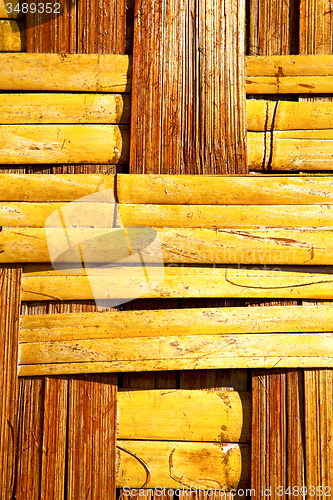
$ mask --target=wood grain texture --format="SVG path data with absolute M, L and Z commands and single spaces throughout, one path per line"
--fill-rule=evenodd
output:
M 202 267 L 178 267 L 174 265 L 163 269 L 163 275 L 155 274 L 155 279 L 162 283 L 149 292 L 142 291 L 142 296 L 147 299 L 168 298 L 198 298 L 202 297 L 213 298 L 223 297 L 228 298 L 254 298 L 259 297 L 301 299 L 332 299 L 332 269 L 328 267 L 309 267 L 297 268 L 287 267 L 252 269 L 248 267 L 237 268 L 232 266 Z M 45 266 L 24 266 L 29 272 L 23 277 L 22 292 L 22 300 L 28 301 L 63 300 L 78 300 L 124 298 L 130 299 L 138 296 L 137 276 L 133 275 L 133 269 L 123 269 L 118 272 L 110 270 L 106 275 L 106 270 L 96 272 L 92 270 L 90 277 L 83 275 L 78 276 L 78 268 L 53 272 L 49 265 L 44 273 Z M 90 282 L 94 287 L 93 294 Z M 88 267 L 87 272 L 91 273 Z
M 69 403 L 68 444 L 69 448 L 68 459 L 68 498 L 84 498 L 88 492 L 90 499 L 97 500 L 104 498 L 114 498 L 115 492 L 116 462 L 116 442 L 117 424 L 116 420 L 117 390 L 117 374 L 95 375 L 93 374 L 70 378 L 69 387 Z
M 114 175 L 92 174 L 70 174 L 42 175 L 8 174 L 2 173 L 0 176 L 0 199 L 4 202 L 10 201 L 31 202 L 70 202 L 97 192 L 99 192 L 99 201 L 109 201 L 109 190 L 114 190 Z M 100 192 L 106 191 L 105 196 Z
M 26 47 L 25 25 L 25 21 L 7 20 L 0 19 L 0 52 L 24 52 Z
M 127 126 L 107 125 L 0 125 L 0 138 L 0 163 L 7 164 L 72 163 L 104 163 L 111 164 L 124 163 L 128 162 L 129 132 Z
M 333 189 L 332 178 L 328 175 L 281 175 L 223 176 L 157 175 L 131 175 L 117 174 L 117 196 L 119 203 L 124 204 L 211 205 L 292 205 L 319 204 L 333 204 Z
M 133 439 L 148 440 L 177 441 L 190 441 L 244 443 L 250 442 L 251 398 L 249 393 L 218 391 L 214 392 L 183 390 L 155 390 L 125 390 L 118 392 L 118 422 L 119 428 L 118 439 L 129 440 Z M 203 422 L 202 415 L 207 415 Z
M 221 5 L 212 1 L 196 3 L 190 0 L 182 4 L 160 0 L 143 0 L 136 3 L 133 58 L 134 70 L 130 169 L 131 173 L 188 173 L 192 174 L 213 173 L 246 173 L 245 104 L 245 62 L 244 57 L 245 3 L 241 0 L 234 1 L 224 0 Z
M 130 124 L 130 96 L 125 94 L 37 94 L 0 94 L 0 124 L 49 124 L 84 123 L 126 124 Z
M 0 57 L 0 90 L 17 91 L 35 91 L 40 92 L 49 91 L 54 92 L 58 91 L 95 92 L 130 92 L 131 70 L 130 57 L 125 55 L 79 54 L 17 54 L 8 54 L 2 53 Z
M 18 391 L 18 336 L 19 330 L 20 296 L 22 269 L 16 266 L 1 266 L 0 271 L 0 355 L 1 362 L 0 367 L 0 480 L 0 496 L 1 500 L 5 500 L 13 495 L 15 479 L 17 433 Z

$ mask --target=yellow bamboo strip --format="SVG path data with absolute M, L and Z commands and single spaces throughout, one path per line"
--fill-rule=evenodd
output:
M 219 229 L 157 229 L 153 232 L 143 228 L 133 228 L 127 232 L 129 248 L 126 246 L 124 230 L 114 229 L 67 228 L 65 236 L 63 228 L 49 228 L 47 240 L 45 229 L 23 228 L 4 228 L 0 235 L 0 263 L 50 263 L 49 247 L 58 262 L 81 262 L 80 252 L 70 251 L 69 242 L 72 250 L 81 245 L 86 263 L 93 262 L 108 264 L 128 257 L 130 252 L 135 263 L 135 253 L 142 252 L 145 263 L 159 263 L 172 264 L 177 263 L 192 264 L 246 264 L 289 265 L 331 265 L 333 256 L 333 232 L 328 230 L 292 229 Z M 149 252 L 144 253 L 144 249 L 149 245 Z M 157 244 L 157 235 L 162 249 Z
M 7 1 L 9 0 L 0 0 L 0 19 L 13 18 L 24 18 L 24 14 L 22 13 L 20 8 L 20 12 L 15 11 L 15 8 L 20 4 L 19 0 L 10 0 L 10 2 Z M 9 2 L 10 6 L 5 7 Z
M 130 56 L 109 54 L 32 54 L 22 53 L 20 54 L 0 54 L 0 89 L 12 91 L 59 91 L 98 92 L 115 92 L 119 93 L 131 91 L 131 63 Z
M 53 124 L 80 123 L 87 123 L 126 124 L 130 124 L 130 96 L 123 94 L 29 94 L 10 94 L 0 94 L 0 124 L 44 124 L 49 123 Z
M 88 174 L 41 175 L 37 174 L 31 175 L 7 174 L 0 174 L 0 200 L 6 202 L 6 201 L 35 202 L 65 202 L 74 201 L 85 196 L 98 192 L 100 193 L 98 199 L 101 202 L 110 200 L 110 192 L 106 190 L 114 189 L 114 175 Z M 85 201 L 89 201 L 86 197 Z
M 25 26 L 25 22 L 23 21 L 6 20 L 0 19 L 0 52 L 24 52 L 26 48 Z
M 116 487 L 143 488 L 161 487 L 169 488 L 182 489 L 195 488 L 230 491 L 230 490 L 245 487 L 248 483 L 250 468 L 250 447 L 246 445 L 231 444 L 167 442 L 118 440 L 117 444 L 120 452 L 120 469 L 116 479 Z
M 159 275 L 156 271 L 154 276 L 159 285 L 149 292 L 141 295 L 146 298 L 160 298 L 209 297 L 256 297 L 302 299 L 300 298 L 333 299 L 332 284 L 333 279 L 331 268 L 284 268 L 252 270 L 248 268 L 216 267 L 212 268 L 204 267 L 165 267 Z M 86 275 L 78 276 L 78 269 L 73 269 L 61 276 L 61 271 L 42 272 L 39 267 L 28 266 L 29 274 L 23 276 L 22 295 L 22 300 L 27 301 L 44 300 L 79 300 L 129 298 L 138 297 L 137 278 L 131 269 L 101 271 L 87 270 L 90 275 L 90 280 Z M 94 294 L 91 288 L 91 282 L 94 287 Z
M 329 102 L 299 102 L 279 101 L 247 100 L 247 130 L 257 132 L 277 130 L 308 130 L 333 129 L 333 104 Z
M 251 394 L 246 392 L 242 393 L 234 391 L 219 391 L 215 392 L 182 390 L 124 390 L 118 392 L 118 424 L 119 428 L 118 439 L 160 440 L 167 441 L 194 441 L 246 443 L 250 441 L 251 411 Z M 140 415 L 140 420 L 132 417 L 136 415 Z M 202 415 L 206 415 L 204 422 Z
M 145 337 L 185 335 L 209 335 L 216 334 L 225 335 L 233 333 L 276 333 L 331 332 L 333 321 L 333 308 L 328 306 L 307 307 L 295 306 L 284 307 L 274 306 L 265 308 L 246 307 L 216 308 L 167 309 L 138 311 L 116 311 L 99 313 L 55 314 L 44 314 L 21 316 L 20 322 L 20 343 L 33 343 L 45 341 L 63 341 L 116 338 Z M 320 321 L 313 322 L 314 316 L 319 317 Z
M 288 77 L 300 77 L 307 76 L 311 77 L 320 76 L 333 76 L 333 55 L 275 55 L 273 56 L 248 56 L 247 59 L 246 74 L 248 78 L 268 76 L 279 78 Z
M 0 163 L 9 164 L 26 163 L 30 164 L 43 163 L 103 163 L 108 164 L 127 163 L 129 147 L 128 140 L 129 131 L 127 126 L 104 125 L 1 125 L 0 130 Z
M 119 203 L 130 204 L 221 205 L 278 205 L 333 204 L 333 186 L 332 177 L 326 176 L 277 176 L 273 175 L 233 176 L 145 175 L 131 175 L 117 174 L 117 196 Z

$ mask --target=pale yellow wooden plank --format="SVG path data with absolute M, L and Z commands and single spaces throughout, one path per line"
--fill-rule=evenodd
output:
M 114 175 L 92 174 L 70 174 L 46 175 L 35 174 L 31 175 L 9 174 L 0 174 L 0 200 L 4 202 L 20 201 L 21 202 L 68 202 L 76 200 L 94 193 L 99 192 L 98 201 L 110 201 L 110 190 L 114 190 Z M 89 201 L 86 197 L 85 201 Z
M 333 277 L 332 267 L 283 268 L 279 267 L 262 269 L 236 268 L 219 266 L 211 267 L 166 267 L 153 275 L 160 284 L 142 297 L 154 298 L 215 297 L 243 297 L 280 298 L 299 299 L 303 298 L 322 299 L 333 299 L 332 287 Z M 85 275 L 77 276 L 82 270 L 76 268 L 62 271 L 52 271 L 48 270 L 43 274 L 43 266 L 24 266 L 27 273 L 23 276 L 22 295 L 22 300 L 26 301 L 43 300 L 76 300 L 128 298 L 138 297 L 137 278 L 134 274 L 132 269 L 114 269 L 107 271 L 100 271 L 87 268 L 90 278 Z M 90 279 L 95 288 L 93 293 L 90 284 Z
M 13 18 L 24 18 L 24 13 L 23 15 L 20 9 L 20 12 L 15 11 L 15 9 L 20 2 L 18 1 L 20 0 L 9 0 L 11 1 L 5 0 L 0 0 L 0 19 Z M 11 4 L 6 6 L 6 4 Z
M 117 440 L 120 453 L 120 469 L 116 479 L 117 487 L 142 488 L 149 488 L 160 487 L 163 494 L 163 488 L 186 489 L 190 488 L 213 489 L 228 491 L 234 488 L 245 488 L 248 484 L 250 469 L 250 449 L 249 445 L 206 443 L 197 443 L 191 442 L 185 443 L 175 442 L 135 441 Z M 223 498 L 223 491 L 220 496 Z
M 0 94 L 0 124 L 44 124 L 48 123 L 52 124 L 81 123 L 130 124 L 130 96 L 125 94 L 56 94 L 52 93 L 48 94 Z M 0 35 L 1 33 L 1 23 L 0 25 Z
M 22 228 L 18 231 L 14 228 L 4 228 L 0 234 L 0 263 L 9 263 L 50 262 L 49 247 L 52 251 L 52 255 L 57 257 L 58 262 L 82 262 L 79 252 L 69 251 L 69 244 L 77 249 L 80 242 L 86 263 L 92 262 L 109 263 L 128 257 L 129 247 L 133 259 L 136 263 L 136 253 L 140 251 L 145 262 L 169 264 L 173 263 L 218 264 L 315 265 L 331 265 L 333 256 L 333 234 L 331 230 L 289 229 L 219 229 L 156 229 L 156 233 L 146 228 L 132 228 L 127 231 L 128 247 L 125 246 L 125 230 L 113 229 L 108 231 L 104 229 L 70 228 L 64 233 L 63 229 L 53 228 L 48 229 L 48 239 L 45 229 Z M 156 235 L 160 243 L 161 251 L 157 242 Z M 149 250 L 144 251 L 149 245 Z
M 12 91 L 58 91 L 97 92 L 131 92 L 131 58 L 125 55 L 103 54 L 35 54 L 22 53 L 20 54 L 0 54 L 0 89 Z
M 273 56 L 248 56 L 246 59 L 246 73 L 247 77 L 256 77 L 269 76 L 282 79 L 283 77 L 318 76 L 333 76 L 333 55 L 275 55 Z
M 272 175 L 234 176 L 149 175 L 133 175 L 117 174 L 117 196 L 120 203 L 138 204 L 214 205 L 276 205 L 333 204 L 333 178 L 328 176 L 276 176 Z
M 4 20 L 0 18 L 0 52 L 24 52 L 26 48 L 25 23 L 24 21 Z
M 128 360 L 101 362 L 57 363 L 36 364 L 28 365 L 19 365 L 18 370 L 19 376 L 53 375 L 68 374 L 103 373 L 154 371 L 206 369 L 242 369 L 265 368 L 269 369 L 274 368 L 325 368 L 323 369 L 333 368 L 333 358 L 328 356 L 293 356 L 289 357 L 264 355 L 264 356 L 221 358 L 215 358 L 203 357 L 195 360 L 191 359 L 164 359 L 160 360 L 156 359 L 152 360 Z
M 247 130 L 252 131 L 293 130 L 333 129 L 333 102 L 302 102 L 280 101 L 247 100 Z
M 242 393 L 235 391 L 218 391 L 214 392 L 183 390 L 130 390 L 118 391 L 117 403 L 118 407 L 118 439 L 162 440 L 167 441 L 194 441 L 246 443 L 250 441 L 251 409 L 251 394 L 246 392 Z
M 128 126 L 106 125 L 83 125 L 0 125 L 0 164 L 16 164 L 25 163 L 29 164 L 48 163 L 98 163 L 111 164 L 124 163 L 128 162 L 129 134 Z
M 331 332 L 333 328 L 333 308 L 328 306 L 307 307 L 297 306 L 282 307 L 278 306 L 263 308 L 248 307 L 216 308 L 166 309 L 138 311 L 121 311 L 67 314 L 41 314 L 20 316 L 20 343 L 31 342 L 100 339 L 104 338 L 145 337 L 185 335 L 203 335 L 241 333 L 276 333 Z M 316 322 L 312 321 L 314 317 L 320 318 Z
M 246 79 L 246 90 L 247 94 L 313 94 L 329 93 L 332 89 L 333 81 L 333 76 L 299 76 L 283 77 L 275 76 L 277 77 L 261 76 L 251 76 Z

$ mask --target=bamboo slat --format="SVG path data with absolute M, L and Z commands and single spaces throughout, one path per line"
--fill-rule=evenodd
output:
M 116 311 L 99 313 L 55 314 L 44 314 L 22 316 L 20 322 L 20 343 L 56 342 L 80 340 L 143 337 L 199 335 L 219 335 L 258 333 L 277 333 L 332 332 L 333 308 L 328 306 L 313 307 L 291 306 L 283 308 L 279 306 L 272 306 L 261 309 L 253 307 L 170 309 L 135 311 Z M 312 322 L 315 315 L 321 321 Z
M 61 91 L 66 92 L 70 91 L 83 92 L 130 92 L 131 70 L 130 57 L 125 55 L 79 54 L 17 54 L 0 54 L 0 89 L 11 91 Z
M 22 270 L 18 267 L 14 266 L 1 267 L 0 274 L 0 360 L 1 358 L 0 367 L 0 496 L 1 500 L 5 500 L 13 496 L 16 462 L 17 428 L 18 386 L 17 374 L 18 366 L 18 341 L 19 325 L 20 303 L 20 294 Z
M 214 392 L 183 390 L 154 390 L 150 391 L 144 390 L 125 390 L 118 393 L 118 422 L 119 428 L 118 439 L 129 440 L 133 439 L 146 440 L 179 441 L 193 441 L 245 443 L 250 442 L 251 405 L 251 398 L 249 393 L 241 393 L 234 391 Z M 202 415 L 207 415 L 203 423 Z
M 187 489 L 192 486 L 197 488 L 228 491 L 245 486 L 249 475 L 249 455 L 250 451 L 248 445 L 206 443 L 155 442 L 151 441 L 126 441 L 120 440 L 116 442 L 120 448 L 120 470 L 116 480 L 118 487 L 144 488 L 151 488 L 158 487 Z
M 24 52 L 26 47 L 25 26 L 25 21 L 7 20 L 0 19 L 0 52 Z
M 292 176 L 280 175 L 224 176 L 156 175 L 129 175 L 117 174 L 117 198 L 120 204 L 213 205 L 284 205 L 333 204 L 333 189 L 332 178 L 328 176 L 308 176 L 304 175 Z
M 115 480 L 117 466 L 116 451 L 116 437 L 117 431 L 116 412 L 117 398 L 117 374 L 108 374 L 102 375 L 94 374 L 70 378 L 69 385 L 68 458 L 68 498 L 85 498 L 88 491 L 90 499 L 97 500 L 104 498 L 114 498 L 115 492 Z
M 274 130 L 325 130 L 333 128 L 333 104 L 328 102 L 298 102 L 278 101 L 278 102 L 258 100 L 247 100 L 247 130 L 259 132 L 267 131 L 271 132 Z
M 143 296 L 148 299 L 157 298 L 224 297 L 237 298 L 253 298 L 257 297 L 305 299 L 332 299 L 332 269 L 319 267 L 297 268 L 295 273 L 295 268 L 263 268 L 259 269 L 224 267 L 177 267 L 173 266 L 164 268 L 161 275 L 154 274 L 156 280 L 161 284 Z M 78 268 L 60 271 L 47 271 L 43 274 L 43 267 L 35 266 L 26 266 L 31 271 L 23 277 L 22 292 L 22 300 L 26 301 L 65 300 L 81 300 L 129 298 L 137 297 L 137 280 L 132 269 L 123 268 L 119 271 L 98 271 L 88 270 L 90 277 L 78 274 Z M 92 293 L 90 282 L 95 287 Z
M 12 0 L 9 2 L 6 0 L 1 0 L 0 3 L 0 19 L 13 18 L 20 19 L 24 18 L 24 13 L 23 15 L 21 11 L 19 12 L 15 11 L 15 9 L 19 3 L 19 1 L 17 0 Z M 6 6 L 7 2 L 11 4 L 12 8 L 9 7 L 8 6 L 6 10 Z
M 130 124 L 130 97 L 124 94 L 30 94 L 0 94 L 0 124 L 45 124 L 85 123 Z
M 87 175 L 81 174 L 50 175 L 0 174 L 0 199 L 4 202 L 12 202 L 16 201 L 25 202 L 70 202 L 97 192 L 100 193 L 98 199 L 101 202 L 110 200 L 110 195 L 108 190 L 114 190 L 114 175 L 90 174 Z M 101 193 L 105 190 L 105 196 Z M 87 197 L 84 201 L 88 201 Z
M 144 228 L 132 228 L 129 234 L 129 245 L 132 256 L 150 245 L 149 252 L 143 256 L 145 263 L 172 264 L 233 264 L 288 265 L 330 265 L 332 261 L 333 249 L 332 231 L 328 230 L 292 229 L 239 229 L 156 229 L 161 247 L 161 253 L 158 247 L 152 244 L 155 240 L 155 234 L 147 232 Z M 124 231 L 117 229 L 104 230 L 106 229 L 67 228 L 68 239 L 64 237 L 63 229 L 49 228 L 46 240 L 46 229 L 36 228 L 3 228 L 0 237 L 0 263 L 50 263 L 49 247 L 59 263 L 82 262 L 78 252 L 69 251 L 69 240 L 73 249 L 80 243 L 84 250 L 85 263 L 94 262 L 107 264 L 128 257 L 128 248 L 124 246 Z
M 126 163 L 128 159 L 128 130 L 127 126 L 106 125 L 1 125 L 0 130 L 0 163 L 7 164 L 25 163 L 29 164 L 48 163 L 105 163 L 109 164 Z
M 134 70 L 130 169 L 131 173 L 246 173 L 245 128 L 245 63 L 244 56 L 245 2 L 225 0 L 219 5 L 212 1 L 197 5 L 192 1 L 182 5 L 177 2 L 168 3 L 165 7 L 161 0 L 142 0 L 136 3 L 133 58 Z

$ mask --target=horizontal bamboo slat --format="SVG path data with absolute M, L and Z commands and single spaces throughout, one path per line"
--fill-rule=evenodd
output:
M 0 52 L 24 52 L 26 48 L 25 21 L 20 21 L 8 20 L 0 19 Z
M 331 265 L 333 256 L 333 232 L 329 230 L 291 229 L 181 229 L 157 229 L 153 231 L 146 228 L 133 228 L 127 231 L 128 247 L 124 243 L 124 230 L 110 229 L 67 228 L 65 236 L 63 228 L 49 228 L 47 237 L 45 228 L 3 228 L 0 234 L 0 263 L 50 263 L 49 247 L 58 262 L 81 262 L 80 252 L 69 251 L 69 241 L 72 248 L 77 248 L 80 242 L 86 263 L 93 262 L 108 264 L 128 257 L 129 251 L 135 261 L 136 252 L 143 252 L 143 259 L 146 263 L 171 264 L 240 264 L 295 265 Z M 149 244 L 149 250 L 145 255 L 144 250 Z
M 295 176 L 280 175 L 218 176 L 162 175 L 132 175 L 117 174 L 117 200 L 122 204 L 215 205 L 294 205 L 317 204 L 333 204 L 333 178 L 328 176 L 301 175 Z
M 329 102 L 303 102 L 277 101 L 249 100 L 247 102 L 247 130 L 259 132 L 278 130 L 308 130 L 333 129 L 333 103 Z
M 236 391 L 218 391 L 214 392 L 183 390 L 124 390 L 118 392 L 117 402 L 118 414 L 118 439 L 154 440 L 175 441 L 196 441 L 236 443 L 240 442 L 245 443 L 250 442 L 251 402 L 251 394 L 246 392 L 240 393 Z
M 129 130 L 127 126 L 121 125 L 78 125 L 0 125 L 0 164 L 75 163 L 98 163 L 111 164 L 124 163 L 128 162 L 129 146 Z
M 122 94 L 42 94 L 7 94 L 0 94 L 0 124 L 49 124 L 84 123 L 130 124 L 130 96 Z
M 120 93 L 131 91 L 131 61 L 130 56 L 109 54 L 49 54 L 39 53 L 29 54 L 25 53 L 15 54 L 8 54 L 2 53 L 0 57 L 0 89 L 11 91 L 52 91 L 101 92 L 113 92 Z
M 272 306 L 268 308 L 244 307 L 203 308 L 146 310 L 142 311 L 121 311 L 68 314 L 41 314 L 20 316 L 20 343 L 24 343 L 100 339 L 140 337 L 199 335 L 209 335 L 218 334 L 223 335 L 235 333 L 275 333 L 332 332 L 333 308 L 329 306 L 317 306 L 313 307 L 291 306 L 286 307 Z M 312 321 L 315 315 L 320 321 Z
M 24 13 L 23 15 L 20 8 L 20 12 L 15 11 L 15 9 L 20 2 L 18 1 L 20 0 L 9 0 L 11 1 L 5 0 L 0 0 L 0 19 L 11 18 L 24 18 Z M 10 3 L 11 5 L 11 9 L 8 5 L 6 9 L 6 4 L 7 4 Z
M 248 485 L 250 470 L 250 445 L 206 443 L 186 442 L 188 443 L 175 442 L 137 441 L 117 440 L 120 453 L 120 469 L 116 479 L 116 486 L 122 488 L 126 487 L 135 488 L 152 488 L 157 487 L 164 488 L 187 489 L 192 486 L 197 488 L 229 491 L 232 489 L 243 488 Z
M 114 191 L 114 175 L 92 174 L 44 174 L 23 175 L 17 174 L 0 174 L 0 200 L 4 202 L 70 202 L 95 193 L 99 192 L 98 201 L 110 201 L 110 190 Z M 88 201 L 87 197 L 84 201 Z
M 149 298 L 227 297 L 242 298 L 283 298 L 296 299 L 307 298 L 333 300 L 332 284 L 333 280 L 333 271 L 331 267 L 280 268 L 282 267 L 258 269 L 225 267 L 167 267 L 161 270 L 160 276 L 155 270 L 154 276 L 159 285 L 147 293 L 142 297 Z M 43 273 L 44 266 L 24 266 L 26 273 L 23 277 L 22 296 L 22 301 L 115 299 L 121 297 L 127 299 L 137 297 L 137 278 L 132 269 L 94 271 L 86 268 L 90 275 L 90 280 L 86 275 L 79 276 L 77 267 L 67 272 L 55 271 L 46 266 L 47 270 Z M 94 294 L 91 288 L 90 281 L 94 284 Z

